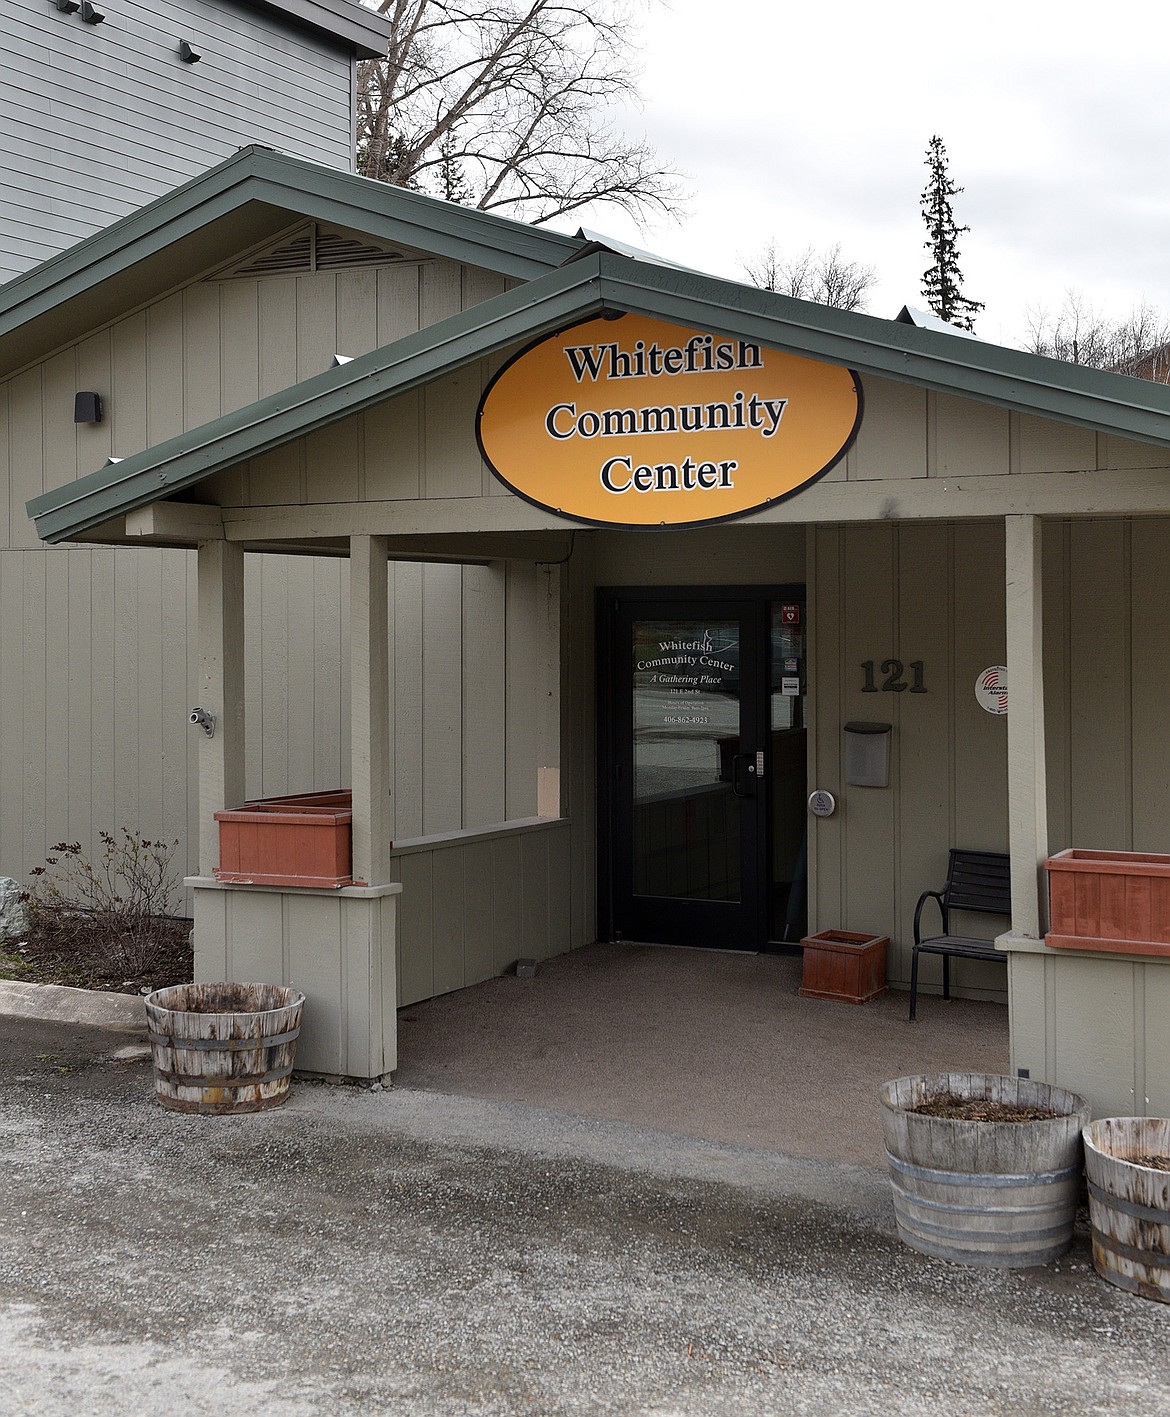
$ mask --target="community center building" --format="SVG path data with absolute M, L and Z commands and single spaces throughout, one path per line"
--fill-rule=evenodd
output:
M 396 1067 L 396 1008 L 602 938 L 767 951 L 825 931 L 889 937 L 889 980 L 907 986 L 918 895 L 943 883 L 951 848 L 1011 853 L 1011 918 L 964 920 L 963 931 L 997 937 L 1000 958 L 951 961 L 956 989 L 1010 1002 L 1011 1067 L 1086 1094 L 1101 1114 L 1170 1111 L 1170 921 L 1158 854 L 1170 851 L 1170 585 L 1170 387 L 1016 352 L 943 331 L 818 306 L 686 270 L 583 234 L 572 238 L 367 181 L 304 159 L 251 147 L 0 289 L 11 513 L 47 544 L 114 548 L 128 559 L 172 554 L 193 571 L 186 630 L 197 636 L 193 685 L 184 648 L 160 627 L 138 693 L 190 692 L 166 743 L 132 746 L 134 772 L 178 784 L 197 739 L 196 977 L 289 981 L 309 995 L 301 1065 L 324 1073 L 379 1078 Z M 1092 927 L 1049 921 L 1047 858 L 1073 847 L 1077 897 L 1100 905 Z M 56 672 L 61 685 L 104 672 L 100 642 L 81 636 Z M 81 395 L 101 399 L 101 423 L 72 422 Z M 938 990 L 940 960 L 923 958 L 922 989 Z

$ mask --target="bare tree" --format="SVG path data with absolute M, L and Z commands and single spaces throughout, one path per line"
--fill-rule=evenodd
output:
M 1170 381 L 1170 321 L 1155 308 L 1143 302 L 1126 318 L 1114 320 L 1102 315 L 1081 291 L 1069 289 L 1055 317 L 1045 306 L 1028 311 L 1028 341 L 1026 346 L 1029 351 L 1093 368 L 1108 369 L 1162 382 Z
M 844 259 L 839 242 L 827 251 L 817 253 L 812 246 L 796 257 L 784 258 L 778 252 L 773 241 L 752 261 L 743 263 L 743 270 L 752 283 L 763 289 L 848 311 L 865 310 L 869 293 L 876 283 L 875 268 Z
M 676 173 L 661 165 L 647 143 L 626 139 L 607 118 L 614 109 L 638 98 L 637 73 L 631 62 L 634 0 L 557 3 L 553 0 L 379 0 L 373 7 L 392 24 L 387 58 L 358 65 L 358 170 L 382 181 L 443 192 L 456 173 L 460 199 L 483 210 L 502 210 L 541 223 L 592 203 L 612 203 L 639 220 L 649 210 L 673 213 L 683 200 Z

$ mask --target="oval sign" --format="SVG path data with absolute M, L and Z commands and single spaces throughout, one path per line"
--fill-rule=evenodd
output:
M 742 340 L 628 314 L 615 319 L 597 318 L 536 342 L 511 359 L 488 385 L 477 413 L 477 433 L 483 456 L 497 477 L 514 492 L 534 504 L 584 522 L 609 526 L 687 526 L 741 516 L 792 495 L 830 469 L 853 442 L 861 417 L 861 383 L 852 371 Z

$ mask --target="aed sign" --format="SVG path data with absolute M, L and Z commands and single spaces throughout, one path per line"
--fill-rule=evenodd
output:
M 607 526 L 684 526 L 741 516 L 792 495 L 833 467 L 855 438 L 861 415 L 861 384 L 850 370 L 781 352 L 751 342 L 627 314 L 615 319 L 597 318 L 539 341 L 512 358 L 488 385 L 477 414 L 477 433 L 484 458 L 501 481 L 525 500 L 580 521 Z

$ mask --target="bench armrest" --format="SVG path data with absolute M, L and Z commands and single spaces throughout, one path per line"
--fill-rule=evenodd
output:
M 914 916 L 913 929 L 915 948 L 921 944 L 920 927 L 922 912 L 927 901 L 932 898 L 937 901 L 944 935 L 949 932 L 948 914 L 942 893 L 928 890 L 922 893 L 917 903 Z

